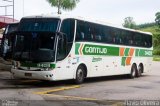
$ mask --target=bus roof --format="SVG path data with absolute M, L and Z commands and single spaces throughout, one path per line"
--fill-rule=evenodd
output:
M 70 18 L 80 20 L 89 22 L 97 24 L 105 25 L 116 28 L 125 30 L 139 33 L 151 35 L 153 34 L 149 32 L 146 32 L 138 30 L 126 28 L 115 25 L 112 24 L 108 22 L 95 19 L 91 18 L 88 18 L 84 17 L 86 18 L 79 16 L 65 15 L 37 15 L 35 16 L 30 16 L 24 17 L 21 19 L 26 18 L 59 18 L 63 20 L 64 19 Z

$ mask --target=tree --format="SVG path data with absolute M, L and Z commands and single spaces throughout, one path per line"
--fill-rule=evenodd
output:
M 156 18 L 155 21 L 158 25 L 160 28 L 160 12 L 158 12 L 155 14 Z
M 154 47 L 154 53 L 153 51 L 154 55 L 160 55 L 160 12 L 158 12 L 154 15 L 156 16 L 155 21 L 158 26 L 156 30 L 155 28 L 156 34 L 155 33 L 153 37 Z M 159 27 L 159 28 L 158 29 L 158 27 Z
M 136 24 L 133 19 L 133 17 L 126 17 L 124 20 L 123 27 L 134 29 L 136 28 Z
M 68 10 L 73 10 L 76 6 L 76 4 L 80 1 L 78 0 L 47 0 L 47 2 L 49 2 L 51 6 L 57 7 L 58 9 L 58 14 L 61 14 L 61 9 Z

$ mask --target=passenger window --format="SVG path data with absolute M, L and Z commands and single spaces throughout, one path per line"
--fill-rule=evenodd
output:
M 84 22 L 82 21 L 77 21 L 77 26 L 76 37 L 76 41 L 79 41 L 84 40 L 85 36 L 84 29 Z
M 106 43 L 113 44 L 119 44 L 121 45 L 132 46 L 147 47 L 151 47 L 152 45 L 152 36 L 151 36 L 144 34 L 139 33 L 127 30 L 114 27 L 108 26 L 106 26 L 98 24 L 82 21 L 77 21 L 77 26 L 76 41 L 80 40 L 84 41 L 90 41 Z
M 72 19 L 67 19 L 63 21 L 61 28 L 61 32 L 65 33 L 67 35 L 68 41 L 69 42 L 73 42 L 74 35 L 74 31 L 75 27 L 74 29 L 75 23 L 76 22 Z

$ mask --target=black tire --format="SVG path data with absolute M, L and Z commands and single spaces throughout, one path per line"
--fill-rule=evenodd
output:
M 141 77 L 142 75 L 143 69 L 143 65 L 141 63 L 138 67 L 138 68 L 137 72 L 136 77 Z
M 85 76 L 85 68 L 84 67 L 80 65 L 77 69 L 76 74 L 75 82 L 76 84 L 80 84 L 83 83 Z
M 133 64 L 131 68 L 131 73 L 130 71 L 129 78 L 131 78 L 132 79 L 136 77 L 137 72 L 137 68 L 136 64 Z

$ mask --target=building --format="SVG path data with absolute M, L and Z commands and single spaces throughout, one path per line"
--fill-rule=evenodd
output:
M 12 18 L 1 16 L 0 17 L 0 29 L 5 27 L 7 24 L 12 23 L 18 22 L 18 20 Z

